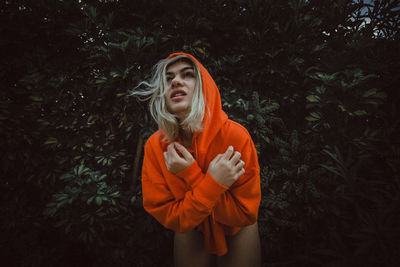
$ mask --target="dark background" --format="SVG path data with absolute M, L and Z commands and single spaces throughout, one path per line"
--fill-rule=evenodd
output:
M 259 216 L 264 266 L 395 266 L 400 254 L 400 209 L 399 78 L 400 74 L 399 37 L 399 1 L 285 0 L 144 1 L 56 0 L 10 0 L 1 2 L 0 15 L 0 128 L 1 159 L 0 200 L 1 266 L 172 266 L 172 233 L 161 226 L 143 210 L 141 202 L 140 172 L 143 143 L 156 128 L 147 111 L 147 104 L 127 95 L 142 80 L 149 79 L 152 65 L 172 52 L 183 51 L 191 53 L 201 61 L 214 78 L 221 91 L 223 106 L 230 118 L 244 125 L 250 132 L 258 150 L 263 194 Z

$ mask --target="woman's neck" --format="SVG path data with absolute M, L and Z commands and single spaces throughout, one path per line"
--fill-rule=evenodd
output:
M 192 147 L 191 146 L 193 134 L 191 131 L 180 129 L 180 134 L 182 141 L 183 145 L 188 148 Z

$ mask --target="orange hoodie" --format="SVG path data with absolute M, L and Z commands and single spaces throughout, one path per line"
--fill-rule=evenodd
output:
M 158 131 L 151 136 L 146 143 L 142 172 L 143 208 L 158 220 L 165 227 L 179 233 L 185 232 L 196 229 L 204 233 L 205 248 L 211 253 L 223 256 L 227 251 L 225 235 L 235 235 L 242 227 L 256 223 L 261 195 L 258 157 L 252 139 L 244 127 L 228 118 L 222 107 L 219 91 L 214 81 L 208 72 L 193 56 L 183 53 L 173 53 L 168 58 L 183 54 L 191 58 L 199 67 L 202 79 L 204 99 L 208 110 L 203 120 L 204 131 L 194 133 L 190 152 L 194 155 L 195 161 L 188 167 L 176 175 L 168 171 L 163 154 L 169 144 L 165 141 L 162 133 Z M 245 163 L 245 173 L 232 185 L 228 188 L 220 184 L 207 172 L 209 163 L 219 154 L 224 153 L 230 144 L 242 154 L 241 158 Z

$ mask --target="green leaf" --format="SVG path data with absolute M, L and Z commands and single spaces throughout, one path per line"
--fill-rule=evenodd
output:
M 191 45 L 194 47 L 198 46 L 201 42 L 201 40 L 197 40 Z
M 353 112 L 354 114 L 358 116 L 367 115 L 367 112 L 364 110 L 357 110 Z
M 320 80 L 326 83 L 327 82 L 331 81 L 336 78 L 336 77 L 339 73 L 338 72 L 331 74 L 324 73 L 318 72 L 317 72 L 314 77 L 315 78 L 318 80 Z
M 91 204 L 92 201 L 94 200 L 95 196 L 90 196 L 92 197 L 88 198 L 87 203 L 88 205 Z
M 78 169 L 77 174 L 80 175 L 82 174 L 84 169 L 84 165 L 80 165 Z
M 321 94 L 325 93 L 326 89 L 324 86 L 318 86 L 317 85 L 316 90 L 319 94 Z
M 34 101 L 39 102 L 43 101 L 43 98 L 39 96 L 30 96 L 30 99 Z
M 306 120 L 311 122 L 312 121 L 316 121 L 320 120 L 321 117 L 319 113 L 315 112 L 311 112 L 310 115 L 311 116 L 308 116 L 305 118 Z
M 96 8 L 91 6 L 89 9 L 90 14 L 91 18 L 95 18 L 97 14 Z
M 368 104 L 377 105 L 383 103 L 379 100 L 375 99 L 367 99 L 363 101 L 363 103 Z
M 60 176 L 60 180 L 67 180 L 74 177 L 74 175 L 70 173 L 66 173 Z
M 111 71 L 110 73 L 111 77 L 115 78 L 120 77 L 121 77 L 120 73 L 116 71 Z
M 315 95 L 310 95 L 305 98 L 310 102 L 318 102 L 320 101 L 320 97 Z
M 321 50 L 326 47 L 326 44 L 321 44 L 323 45 L 317 45 L 313 48 L 313 52 L 317 52 Z
M 376 94 L 376 89 L 374 88 L 369 90 L 363 94 L 363 97 L 369 97 Z
M 363 94 L 363 97 L 371 97 L 385 99 L 387 98 L 387 94 L 384 92 L 377 92 L 377 89 L 374 88 L 369 90 Z
M 200 54 L 205 55 L 205 51 L 201 48 L 197 47 L 195 48 Z
M 320 166 L 333 173 L 341 177 L 345 177 L 344 176 L 340 171 L 339 173 L 339 170 L 333 167 L 322 164 L 319 164 Z
M 128 45 L 129 45 L 130 39 L 127 40 L 121 43 L 121 50 L 125 52 Z
M 107 80 L 108 79 L 104 76 L 102 76 L 97 79 L 95 81 L 96 84 L 105 83 Z
M 110 197 L 114 197 L 119 196 L 120 192 L 119 194 L 119 191 L 115 191 L 117 192 L 114 192 L 109 195 Z
M 95 200 L 96 204 L 100 206 L 102 203 L 102 197 L 98 196 L 95 198 Z
M 306 119 L 306 120 L 311 122 L 313 121 L 317 121 L 319 120 L 310 116 L 308 116 L 304 118 Z
M 99 49 L 103 51 L 104 52 L 108 52 L 108 49 L 104 46 L 99 46 Z
M 56 138 L 52 137 L 48 138 L 44 143 L 46 145 L 54 144 L 58 143 L 58 140 Z
M 68 195 L 66 194 L 57 194 L 55 195 L 55 199 L 58 203 L 59 202 L 68 198 Z

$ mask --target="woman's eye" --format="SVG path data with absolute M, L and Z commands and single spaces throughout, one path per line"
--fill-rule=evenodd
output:
M 168 82 L 170 82 L 172 79 L 172 77 L 167 77 L 166 80 Z
M 194 77 L 194 74 L 191 72 L 186 72 L 184 76 L 187 77 Z

